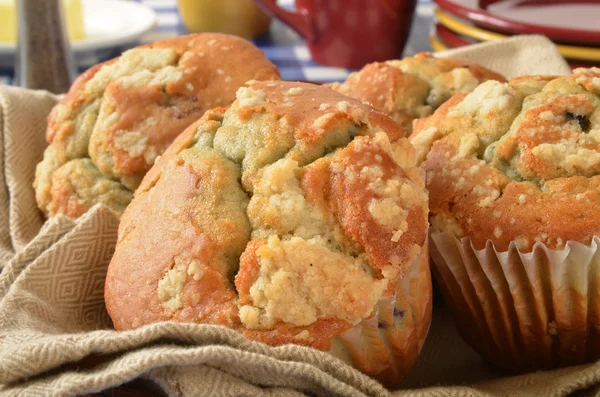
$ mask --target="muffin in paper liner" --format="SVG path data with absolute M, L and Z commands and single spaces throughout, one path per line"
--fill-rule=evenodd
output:
M 449 300 L 465 339 L 487 360 L 507 369 L 518 371 L 545 369 L 590 361 L 600 356 L 595 328 L 598 324 L 596 252 L 600 227 L 597 211 L 600 197 L 600 68 L 580 68 L 565 76 L 523 76 L 506 83 L 487 81 L 468 94 L 456 94 L 427 119 L 417 122 L 411 140 L 422 168 L 426 173 L 426 185 L 430 195 L 430 220 L 434 233 L 432 237 L 437 279 Z
M 431 234 L 432 269 L 464 339 L 488 361 L 504 368 L 521 371 L 527 371 L 579 364 L 600 358 L 600 313 L 598 281 L 600 274 L 600 237 L 595 236 L 589 246 L 575 241 L 568 241 L 564 249 L 551 250 L 544 243 L 536 243 L 530 253 L 520 252 L 515 242 L 511 242 L 507 251 L 498 251 L 489 240 L 484 249 L 476 249 L 468 237 L 460 239 L 449 233 L 434 230 Z
M 298 344 L 330 352 L 389 386 L 397 383 L 414 363 L 422 347 L 431 319 L 432 292 L 427 239 L 428 196 L 421 171 L 415 164 L 415 152 L 398 125 L 386 115 L 365 104 L 324 87 L 304 83 L 252 81 L 238 91 L 236 101 L 227 109 L 214 109 L 180 135 L 146 175 L 120 222 L 118 242 L 107 272 L 104 300 L 116 330 L 126 330 L 162 320 L 220 325 L 235 329 L 247 338 L 273 346 Z
M 404 277 L 397 285 L 394 297 L 382 299 L 378 304 L 374 315 L 334 338 L 332 344 L 331 354 L 354 366 L 369 375 L 375 377 L 386 385 L 392 386 L 400 382 L 416 361 L 426 339 L 432 318 L 432 289 L 429 259 L 429 245 L 426 243 L 418 257 L 414 260 Z

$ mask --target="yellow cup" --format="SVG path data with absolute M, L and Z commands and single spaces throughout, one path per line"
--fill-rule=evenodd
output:
M 62 0 L 65 12 L 66 25 L 69 38 L 72 40 L 80 40 L 86 37 L 83 16 L 81 0 Z M 0 0 L 0 42 L 12 43 L 16 42 L 17 27 L 16 6 L 16 0 Z
M 251 0 L 178 0 L 178 6 L 180 15 L 186 27 L 189 32 L 218 32 L 231 34 L 247 38 L 254 38 L 267 32 L 270 24 L 271 18 L 267 15 Z

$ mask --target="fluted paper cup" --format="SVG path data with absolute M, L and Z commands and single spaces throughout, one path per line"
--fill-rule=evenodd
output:
M 394 296 L 380 300 L 374 312 L 373 316 L 334 338 L 330 353 L 390 386 L 397 384 L 406 374 L 416 361 L 426 338 L 431 321 L 432 309 L 432 290 L 429 260 L 429 248 L 426 242 L 420 254 L 413 262 L 401 281 L 397 285 Z
M 462 336 L 486 360 L 501 367 L 522 372 L 578 364 L 600 358 L 600 304 L 598 283 L 600 275 L 600 237 L 594 237 L 590 245 L 569 241 L 563 250 L 550 250 L 542 243 L 536 243 L 530 253 L 520 253 L 513 241 L 507 251 L 498 252 L 489 240 L 484 249 L 479 250 L 474 248 L 469 237 L 460 239 L 448 233 L 434 231 L 430 234 L 434 274 L 451 309 Z

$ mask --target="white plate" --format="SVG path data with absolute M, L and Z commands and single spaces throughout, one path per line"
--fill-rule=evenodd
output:
M 150 8 L 140 3 L 118 0 L 82 0 L 83 13 L 86 35 L 84 39 L 70 42 L 73 52 L 77 54 L 113 47 L 134 42 L 147 32 L 155 27 L 157 22 L 156 13 Z M 0 56 L 9 56 L 14 55 L 16 47 L 14 43 L 0 43 Z

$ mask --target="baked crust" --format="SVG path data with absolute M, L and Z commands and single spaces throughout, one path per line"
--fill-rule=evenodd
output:
M 106 306 L 116 329 L 125 330 L 153 322 L 168 320 L 216 324 L 232 327 L 249 338 L 269 344 L 297 343 L 328 351 L 336 337 L 379 315 L 376 308 L 384 300 L 394 307 L 403 280 L 414 278 L 422 293 L 402 298 L 416 332 L 399 333 L 393 326 L 401 320 L 390 320 L 389 330 L 382 331 L 399 346 L 408 346 L 412 355 L 403 360 L 392 358 L 399 350 L 362 363 L 365 373 L 400 376 L 394 365 L 410 366 L 418 354 L 430 320 L 431 289 L 422 268 L 428 224 L 427 196 L 419 168 L 415 167 L 414 150 L 405 138 L 397 139 L 402 131 L 389 117 L 366 105 L 324 87 L 304 83 L 252 81 L 238 91 L 236 100 L 229 108 L 210 111 L 181 134 L 147 174 L 121 219 L 116 250 L 109 266 L 105 289 Z M 352 362 L 359 364 L 365 359 L 363 354 Z
M 457 94 L 428 119 L 418 123 L 411 139 L 423 168 L 427 173 L 427 186 L 430 192 L 431 223 L 434 228 L 462 237 L 469 236 L 475 247 L 481 250 L 490 239 L 498 251 L 506 251 L 513 241 L 522 252 L 530 252 L 535 242 L 541 242 L 551 249 L 562 249 L 569 239 L 589 245 L 593 236 L 600 234 L 600 222 L 596 217 L 600 193 L 600 69 L 575 69 L 572 75 L 559 77 L 539 76 L 521 77 L 506 84 L 488 80 L 470 94 Z
M 470 92 L 480 83 L 490 79 L 505 82 L 504 77 L 492 71 L 475 64 L 458 59 L 446 58 L 436 58 L 428 53 L 420 53 L 412 57 L 408 57 L 401 60 L 395 60 L 368 64 L 359 71 L 351 74 L 344 83 L 333 83 L 330 87 L 335 90 L 347 95 L 369 103 L 385 112 L 401 125 L 408 135 L 412 130 L 413 120 L 428 116 L 454 94 L 462 92 Z
M 119 58 L 94 66 L 79 77 L 64 98 L 57 104 L 48 117 L 47 139 L 53 148 L 52 157 L 45 156 L 34 185 L 37 191 L 71 195 L 60 197 L 45 193 L 38 194 L 38 206 L 50 217 L 60 212 L 72 217 L 79 215 L 100 199 L 79 200 L 79 192 L 60 187 L 54 188 L 49 185 L 62 182 L 52 180 L 53 171 L 75 159 L 90 158 L 92 164 L 103 177 L 120 184 L 131 193 L 135 190 L 156 159 L 185 128 L 200 117 L 206 110 L 219 106 L 227 106 L 234 100 L 236 90 L 250 79 L 263 80 L 279 79 L 279 75 L 274 65 L 266 59 L 261 51 L 245 40 L 232 36 L 214 33 L 202 33 L 164 40 L 127 51 Z M 109 203 L 109 207 L 120 214 L 123 206 Z M 59 206 L 55 202 L 74 202 L 72 207 Z

